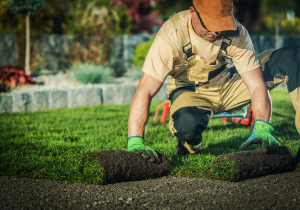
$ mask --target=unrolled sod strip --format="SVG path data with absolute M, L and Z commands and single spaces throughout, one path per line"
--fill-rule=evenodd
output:
M 90 177 L 97 176 L 97 184 L 101 185 L 105 184 L 128 181 L 134 181 L 160 177 L 168 174 L 169 170 L 171 169 L 169 161 L 159 153 L 158 154 L 162 160 L 159 164 L 155 163 L 151 163 L 140 155 L 131 152 L 119 150 L 104 150 L 106 151 L 94 152 L 90 152 L 83 154 L 80 163 L 85 174 L 90 174 Z
M 280 146 L 278 151 L 270 153 L 266 153 L 266 149 L 260 149 L 235 153 L 228 154 L 219 156 L 212 164 L 213 168 L 218 167 L 218 164 L 224 164 L 224 160 L 232 161 L 235 171 L 234 176 L 229 179 L 229 181 L 238 181 L 261 176 L 278 172 L 284 172 L 292 170 L 293 162 L 293 157 L 288 148 L 284 146 Z M 220 176 L 222 180 L 222 172 Z

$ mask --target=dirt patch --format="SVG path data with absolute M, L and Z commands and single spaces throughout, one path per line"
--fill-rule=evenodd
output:
M 237 182 L 214 181 L 202 178 L 198 179 L 194 178 L 172 177 L 172 176 L 149 180 L 118 183 L 105 185 L 94 185 L 72 184 L 58 181 L 44 180 L 36 180 L 25 178 L 16 178 L 4 176 L 0 177 L 0 209 L 73 209 L 252 209 L 299 209 L 300 203 L 300 172 L 287 172 L 289 173 L 276 174 L 258 178 Z
M 84 154 L 83 157 L 92 156 L 96 157 L 99 163 L 103 169 L 102 179 L 97 184 L 104 184 L 120 182 L 129 181 L 133 181 L 156 178 L 169 174 L 168 173 L 171 168 L 169 161 L 163 156 L 159 152 L 160 159 L 162 160 L 160 164 L 155 163 L 151 163 L 147 160 L 143 158 L 139 155 L 134 153 L 120 150 L 107 150 L 99 152 L 89 152 Z
M 264 149 L 260 149 L 228 154 L 219 156 L 212 164 L 214 166 L 222 162 L 222 160 L 227 159 L 231 160 L 236 170 L 235 176 L 234 176 L 228 180 L 233 181 L 238 181 L 261 176 L 264 175 L 280 172 L 292 171 L 293 161 L 293 155 L 289 152 L 288 148 L 284 146 L 280 146 L 278 151 L 273 152 L 269 153 Z

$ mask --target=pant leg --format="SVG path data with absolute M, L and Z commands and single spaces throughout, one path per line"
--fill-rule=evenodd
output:
M 263 75 L 264 73 L 264 78 L 266 77 L 270 78 L 274 78 L 274 83 L 279 83 L 275 80 L 282 82 L 285 77 L 289 77 L 286 83 L 287 85 L 288 92 L 292 92 L 293 91 L 300 86 L 300 47 L 296 46 L 292 46 L 290 47 L 286 47 L 275 50 L 271 53 L 270 58 L 263 64 L 261 64 L 264 70 Z
M 290 93 L 299 88 L 300 84 L 300 47 L 296 47 L 287 47 L 276 50 L 270 50 L 263 53 L 258 56 L 260 62 L 264 80 L 269 91 L 273 89 L 285 80 L 286 80 L 287 87 L 289 92 Z M 221 108 L 219 112 L 225 111 L 231 113 L 240 109 L 251 102 L 249 92 L 247 88 L 243 82 L 238 74 L 234 70 L 230 70 L 236 74 L 230 75 L 231 79 L 229 82 L 227 81 L 222 91 L 223 103 Z M 299 92 L 295 91 L 292 95 L 291 99 L 293 104 L 296 109 L 298 101 L 295 99 L 300 97 Z M 224 77 L 229 76 L 229 73 L 226 74 L 222 76 Z
M 222 102 L 220 107 L 218 113 L 226 112 L 231 113 L 238 111 L 247 105 L 251 103 L 251 100 L 250 93 L 247 87 L 241 78 L 239 74 L 235 73 L 237 74 L 231 75 L 231 79 L 225 83 L 221 91 Z M 229 74 L 225 74 L 225 77 L 230 76 Z
M 289 95 L 292 103 L 296 112 L 295 117 L 295 125 L 298 132 L 300 135 L 300 87 L 298 87 L 291 92 L 289 92 Z M 285 77 L 286 84 L 288 81 L 288 77 Z
M 290 46 L 292 47 L 287 47 L 272 51 L 270 57 L 263 63 L 262 67 L 264 70 L 263 75 L 264 73 L 264 78 L 269 78 L 269 79 L 264 79 L 271 84 L 273 83 L 273 88 L 279 84 L 284 81 L 286 82 L 288 93 L 289 91 L 290 98 L 296 112 L 295 119 L 295 124 L 298 132 L 300 135 L 300 47 L 296 46 Z M 273 81 L 270 80 L 273 76 Z
M 207 127 L 209 120 L 211 117 L 211 112 L 212 104 L 209 100 L 205 99 L 195 92 L 189 91 L 183 91 L 176 93 L 173 97 L 170 109 L 170 115 L 169 128 L 173 135 L 177 137 L 178 140 L 178 144 L 180 144 L 191 154 L 195 154 L 198 150 L 201 145 L 202 137 L 202 133 Z

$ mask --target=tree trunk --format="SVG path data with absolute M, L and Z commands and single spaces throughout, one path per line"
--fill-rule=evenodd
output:
M 280 43 L 279 34 L 281 19 L 281 15 L 278 11 L 276 14 L 275 27 L 275 48 L 278 49 L 280 48 Z
M 29 12 L 26 16 L 26 44 L 25 61 L 25 71 L 27 75 L 30 75 L 30 22 L 29 18 L 30 16 Z

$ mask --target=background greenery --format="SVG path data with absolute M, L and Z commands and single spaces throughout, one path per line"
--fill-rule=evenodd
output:
M 127 136 L 127 123 L 130 105 L 107 105 L 69 109 L 65 109 L 31 112 L 0 114 L 0 175 L 61 180 L 84 183 L 89 182 L 86 178 L 86 173 L 82 172 L 77 164 L 82 154 L 89 151 L 116 150 L 125 150 L 127 146 L 126 142 Z M 170 174 L 175 176 L 206 177 L 211 168 L 211 162 L 220 155 L 242 151 L 238 148 L 250 135 L 248 127 L 244 125 L 228 123 L 222 123 L 221 119 L 212 119 L 203 135 L 203 140 L 200 155 L 183 157 L 175 155 L 176 138 L 171 135 L 167 123 L 153 122 L 156 106 L 163 101 L 152 102 L 150 109 L 150 116 L 145 137 L 146 144 L 152 148 L 164 151 L 167 158 L 171 161 L 172 169 Z M 276 127 L 272 134 L 279 141 L 282 146 L 287 146 L 295 157 L 300 145 L 300 139 L 294 124 L 295 112 L 285 89 L 276 89 L 270 92 L 273 102 L 273 113 L 271 122 Z M 249 150 L 259 148 L 259 145 L 252 145 Z
M 91 51 L 93 56 L 81 62 L 107 65 L 111 49 L 111 44 L 114 37 L 123 34 L 129 34 L 146 32 L 152 33 L 158 29 L 169 16 L 176 12 L 189 9 L 193 0 L 107 0 L 89 0 L 85 1 L 75 0 L 45 0 L 45 8 L 38 12 L 30 16 L 31 42 L 31 58 L 35 57 L 37 53 L 33 48 L 35 41 L 40 34 L 74 34 L 85 37 L 90 36 L 94 37 L 92 41 L 84 50 Z M 300 1 L 296 0 L 234 0 L 234 14 L 237 18 L 247 29 L 250 33 L 265 34 L 277 34 L 277 44 L 279 34 L 292 35 L 300 35 Z M 24 66 L 25 48 L 25 14 L 12 14 L 8 7 L 3 6 L 9 0 L 0 0 L 0 34 L 16 34 L 18 43 L 18 66 Z
M 132 65 L 138 67 L 142 67 L 146 58 L 148 52 L 155 38 L 155 35 L 153 35 L 150 39 L 149 41 L 141 43 L 142 44 L 137 45 L 137 46 L 134 52 L 132 61 Z
M 112 73 L 111 69 L 102 65 L 98 65 L 98 66 L 92 64 L 84 63 L 75 63 L 71 66 L 70 71 L 74 76 L 76 80 L 84 84 L 88 84 L 89 83 L 93 84 L 102 83 L 108 83 L 112 74 Z

